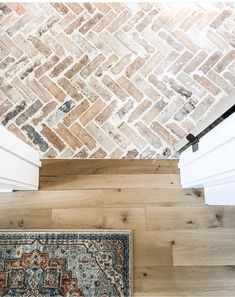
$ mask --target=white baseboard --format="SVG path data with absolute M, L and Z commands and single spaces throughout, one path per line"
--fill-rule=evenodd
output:
M 193 152 L 191 146 L 181 153 L 179 163 L 181 183 L 183 188 L 204 188 L 205 203 L 209 205 L 235 205 L 235 159 L 234 155 L 235 149 L 235 112 L 227 118 L 200 139 L 199 144 L 199 149 L 195 152 Z
M 217 186 L 205 187 L 204 189 L 205 199 L 205 203 L 209 205 L 235 205 L 235 182 L 231 183 L 223 184 L 221 184 Z
M 39 182 L 39 169 L 41 164 L 38 152 L 11 133 L 4 127 L 0 126 L 0 192 L 8 192 L 14 190 L 38 190 Z

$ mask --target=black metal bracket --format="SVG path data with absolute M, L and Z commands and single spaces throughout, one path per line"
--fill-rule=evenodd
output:
M 199 140 L 200 139 L 196 137 L 192 134 L 188 134 L 186 137 L 186 138 L 189 142 L 190 145 L 192 145 L 192 151 L 195 152 L 199 149 L 199 144 L 198 146 Z

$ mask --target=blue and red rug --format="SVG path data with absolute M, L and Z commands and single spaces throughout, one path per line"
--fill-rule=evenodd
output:
M 132 296 L 132 237 L 130 231 L 92 231 L 34 232 L 0 232 L 0 296 L 9 297 L 98 297 L 128 297 Z

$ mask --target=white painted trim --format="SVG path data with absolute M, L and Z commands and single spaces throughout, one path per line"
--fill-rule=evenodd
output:
M 228 110 L 235 104 L 235 90 L 233 90 L 229 95 L 222 100 L 221 101 L 218 107 L 206 117 L 200 123 L 194 127 L 190 133 L 196 137 L 197 136 L 219 118 Z M 188 140 L 184 136 L 179 142 L 174 145 L 175 150 L 178 151 L 186 145 L 188 144 Z
M 234 155 L 235 149 L 235 112 L 200 139 L 198 151 L 193 152 L 191 146 L 181 153 L 179 163 L 181 183 L 183 188 L 204 188 L 205 202 L 210 205 L 235 205 L 235 159 Z
M 6 193 L 7 192 L 8 193 L 13 191 L 13 190 L 12 186 L 4 184 L 3 182 L 0 182 L 0 193 Z
M 20 190 L 37 190 L 39 185 L 39 168 L 41 164 L 38 152 L 11 133 L 4 127 L 0 126 L 0 191 L 5 192 L 5 191 Z
M 205 203 L 209 205 L 235 205 L 235 182 L 230 182 L 232 183 L 226 183 L 215 186 L 207 187 L 206 186 L 204 190 L 205 194 Z
M 0 125 L 0 148 L 10 153 L 15 155 L 28 162 L 31 163 L 36 166 L 41 166 L 41 163 L 39 157 L 38 152 L 24 142 L 19 138 L 18 138 L 13 134 L 9 132 L 6 128 Z
M 2 192 L 1 188 L 2 189 L 6 191 L 9 190 L 9 191 L 18 190 L 38 190 L 39 183 L 33 184 L 28 184 L 24 182 L 9 179 L 5 178 L 0 178 L 0 192 Z
M 201 158 L 205 155 L 209 155 L 213 150 L 217 149 L 221 146 L 224 146 L 225 143 L 231 141 L 235 138 L 235 131 L 234 127 L 235 121 L 235 113 L 233 113 L 226 119 L 208 133 L 203 136 L 199 142 L 199 150 L 193 153 L 191 148 L 187 149 L 181 153 L 182 158 L 180 160 L 180 167 L 182 167 Z M 234 94 L 234 98 L 235 100 L 235 96 Z
M 216 184 L 225 179 L 227 180 L 234 176 L 235 176 L 235 158 L 229 157 L 234 155 L 235 149 L 235 138 L 232 138 L 231 141 L 228 141 L 208 152 L 186 164 L 182 167 L 180 163 L 179 164 L 181 171 L 181 179 L 184 187 L 201 187 L 205 184 L 209 185 Z

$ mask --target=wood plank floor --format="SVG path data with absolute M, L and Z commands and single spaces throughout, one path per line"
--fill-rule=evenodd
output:
M 235 296 L 235 207 L 211 207 L 205 206 L 202 191 L 189 189 L 185 190 L 180 189 L 179 174 L 176 160 L 58 160 L 46 160 L 42 161 L 40 192 L 17 192 L 0 194 L 0 227 L 7 229 L 51 229 L 67 228 L 84 229 L 82 228 L 129 229 L 134 230 L 134 297 L 182 297 L 186 296 L 209 297 L 226 297 Z

